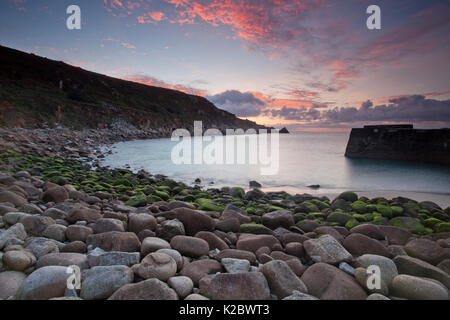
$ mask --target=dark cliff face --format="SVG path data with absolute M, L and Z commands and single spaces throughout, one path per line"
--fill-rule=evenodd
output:
M 425 162 L 450 165 L 450 129 L 443 129 L 427 130 L 413 129 L 412 125 L 407 126 L 367 126 L 361 129 L 352 129 L 346 151 L 345 156 L 352 158 L 362 158 L 409 161 Z
M 173 90 L 126 81 L 91 72 L 69 65 L 12 49 L 0 46 L 0 125 L 4 127 L 14 127 L 37 128 L 47 125 L 51 127 L 57 123 L 73 129 L 96 128 L 106 128 L 117 122 L 121 123 L 125 122 L 140 129 L 154 129 L 169 133 L 175 128 L 192 128 L 194 120 L 202 120 L 204 127 L 224 129 L 229 128 L 265 128 L 250 121 L 239 119 L 229 112 L 219 109 L 203 97 L 196 96 Z

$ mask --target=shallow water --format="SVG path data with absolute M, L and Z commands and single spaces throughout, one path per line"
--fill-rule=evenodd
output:
M 307 133 L 280 135 L 279 170 L 277 174 L 272 176 L 262 176 L 259 165 L 208 165 L 204 164 L 176 165 L 171 160 L 171 149 L 178 143 L 169 139 L 141 140 L 118 143 L 112 146 L 113 153 L 106 156 L 102 164 L 113 167 L 124 167 L 128 164 L 133 171 L 144 169 L 154 174 L 162 174 L 179 181 L 192 184 L 196 178 L 201 178 L 202 185 L 211 187 L 234 186 L 248 187 L 249 180 L 256 180 L 269 190 L 284 189 L 293 192 L 305 192 L 316 194 L 334 195 L 346 190 L 354 190 L 364 194 L 403 195 L 415 195 L 423 199 L 435 200 L 443 206 L 450 205 L 450 168 L 445 166 L 407 162 L 360 159 L 348 159 L 344 155 L 349 133 Z M 321 185 L 320 190 L 313 190 L 306 187 L 313 184 Z

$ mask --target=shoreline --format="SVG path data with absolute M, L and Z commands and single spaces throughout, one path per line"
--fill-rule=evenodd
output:
M 44 129 L 34 129 L 14 128 L 8 129 L 0 128 L 0 135 L 0 151 L 19 147 L 20 152 L 36 152 L 41 155 L 58 156 L 65 158 L 77 159 L 96 168 L 107 168 L 101 164 L 105 155 L 113 152 L 112 146 L 117 143 L 140 140 L 159 139 L 169 139 L 171 137 L 153 130 L 125 129 L 87 129 L 80 131 L 73 130 L 66 128 Z M 450 193 L 439 192 L 383 190 L 357 190 L 340 188 L 335 190 L 331 189 L 317 189 L 288 186 L 267 187 L 263 186 L 261 190 L 265 192 L 286 192 L 291 195 L 300 194 L 309 194 L 315 197 L 327 197 L 334 200 L 341 192 L 351 190 L 359 194 L 370 198 L 383 197 L 389 199 L 400 197 L 410 198 L 419 201 L 432 201 L 445 208 L 450 206 Z M 217 188 L 215 184 L 208 185 L 189 183 L 182 181 L 191 187 L 200 186 L 204 191 Z M 238 187 L 248 191 L 252 188 L 242 186 L 222 184 L 218 187 L 226 187 L 230 188 Z M 114 169 L 130 169 L 118 167 Z M 174 177 L 168 178 L 179 181 Z M 162 175 L 156 171 L 155 175 Z
M 86 135 L 64 131 L 28 132 L 20 130 L 6 132 L 0 131 L 0 280 L 8 283 L 6 292 L 0 287 L 0 300 L 58 299 L 109 300 L 304 300 L 331 299 L 335 300 L 410 299 L 449 299 L 450 278 L 446 272 L 450 258 L 450 207 L 444 208 L 430 201 L 419 202 L 408 198 L 368 198 L 350 191 L 342 192 L 335 199 L 307 194 L 290 195 L 285 191 L 265 191 L 255 188 L 247 191 L 237 186 L 206 190 L 141 170 L 137 174 L 125 169 L 108 169 L 100 165 L 99 141 L 92 140 L 113 141 L 113 136 L 101 137 L 98 131 Z M 367 288 L 365 268 L 376 263 L 392 276 L 380 291 Z M 68 268 L 75 265 L 84 271 L 79 291 L 67 288 Z M 324 282 L 317 274 L 332 278 L 338 285 Z M 397 282 L 408 280 L 414 282 L 396 287 Z M 94 162 L 93 166 L 87 164 L 87 158 Z M 11 271 L 20 276 L 12 278 Z M 423 280 L 424 273 L 430 280 Z

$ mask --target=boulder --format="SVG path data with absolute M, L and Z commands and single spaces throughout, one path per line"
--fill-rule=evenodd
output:
M 306 252 L 311 258 L 314 262 L 322 262 L 332 264 L 338 264 L 344 261 L 350 262 L 352 260 L 352 256 L 335 238 L 330 235 L 326 234 L 321 236 L 317 239 L 306 240 L 303 244 L 303 246 Z
M 240 224 L 245 224 L 251 222 L 251 218 L 247 216 L 247 213 L 243 210 L 231 204 L 230 204 L 225 207 L 225 208 L 220 218 L 222 220 L 232 219 L 233 218 L 238 220 Z
M 66 266 L 77 265 L 81 269 L 85 269 L 89 267 L 87 261 L 87 256 L 83 254 L 75 253 L 50 253 L 42 256 L 37 260 L 36 268 L 41 268 L 47 266 Z
M 87 247 L 85 243 L 81 241 L 74 241 L 65 245 L 60 251 L 61 252 L 82 253 L 86 253 L 87 251 Z
M 398 271 L 396 266 L 394 262 L 390 259 L 383 256 L 369 254 L 365 254 L 357 258 L 356 263 L 359 266 L 366 269 L 370 266 L 377 265 L 380 269 L 381 274 L 381 278 L 387 286 L 390 286 L 393 279 L 398 275 Z
M 173 200 L 169 202 L 168 205 L 167 204 L 169 210 L 173 210 L 179 208 L 186 208 L 190 209 L 195 210 L 195 206 L 187 202 L 180 201 L 176 200 Z
M 327 235 L 327 234 L 335 238 L 338 242 L 343 243 L 344 239 L 344 236 L 334 228 L 329 226 L 320 226 L 314 230 L 314 234 L 315 233 L 319 235 Z
M 65 242 L 66 240 L 66 231 L 67 227 L 59 224 L 51 224 L 46 228 L 42 234 L 42 236 L 48 238 L 53 239 L 60 242 Z
M 56 220 L 57 219 L 64 219 L 67 217 L 67 213 L 64 211 L 53 207 L 48 209 L 41 215 L 49 217 Z
M 254 252 L 260 248 L 265 246 L 271 248 L 275 245 L 280 245 L 280 242 L 274 236 L 270 235 L 259 235 L 241 234 L 238 241 L 237 240 L 236 248 L 239 250 Z
M 121 265 L 125 266 L 130 267 L 136 264 L 139 264 L 140 260 L 140 256 L 139 252 L 116 252 L 106 252 L 102 254 L 98 255 L 88 255 L 88 262 L 91 267 L 96 266 L 108 266 Z
M 351 229 L 350 233 L 357 233 L 362 234 L 371 238 L 378 240 L 383 240 L 385 239 L 385 235 L 383 231 L 377 225 L 369 224 L 361 224 Z
M 231 232 L 238 233 L 240 230 L 240 223 L 238 219 L 236 218 L 227 218 L 229 219 L 221 220 L 217 221 L 216 225 L 216 229 L 225 232 Z
M 167 220 L 162 223 L 160 228 L 158 228 L 156 232 L 157 232 L 158 237 L 163 239 L 167 241 L 170 241 L 174 236 L 181 235 L 185 235 L 185 231 L 183 223 L 177 219 L 172 219 L 174 220 Z
M 67 287 L 67 281 L 70 274 L 66 272 L 68 268 L 61 266 L 46 266 L 36 270 L 27 277 L 18 290 L 15 297 L 18 300 L 47 300 L 51 298 L 64 296 L 65 290 Z
M 155 252 L 160 249 L 169 249 L 171 248 L 170 244 L 166 241 L 162 239 L 155 237 L 148 237 L 143 240 L 143 241 L 141 245 L 141 253 L 144 257 L 148 254 L 154 252 Z
M 294 273 L 284 261 L 278 260 L 274 260 L 263 265 L 259 270 L 266 278 L 270 288 L 271 292 L 277 296 L 280 299 L 284 298 L 290 295 L 292 295 L 293 291 L 298 291 L 303 293 L 307 293 L 308 291 L 305 285 Z
M 273 230 L 279 227 L 288 228 L 293 225 L 295 224 L 294 219 L 291 212 L 287 210 L 276 210 L 278 211 L 274 211 L 264 214 L 262 220 L 263 225 Z
M 204 277 L 209 274 L 214 274 L 222 271 L 222 265 L 218 261 L 210 259 L 204 259 L 200 260 L 194 261 L 185 265 L 179 274 L 181 275 L 189 277 L 194 283 L 197 287 L 200 280 Z
M 404 246 L 404 250 L 406 251 L 408 255 L 413 257 L 427 262 L 431 264 L 436 265 L 444 258 L 444 249 L 434 241 L 424 238 L 419 239 L 415 239 L 410 241 Z
M 50 253 L 58 253 L 59 251 L 59 244 L 57 241 L 45 238 L 39 237 L 35 237 L 37 238 L 31 238 L 26 242 L 25 247 L 30 250 L 37 259 L 41 258 L 40 257 Z M 62 246 L 64 246 L 63 243 Z
M 412 234 L 410 231 L 398 227 L 390 226 L 385 226 L 383 225 L 378 227 L 381 229 L 381 230 L 386 236 L 390 245 L 405 245 L 410 238 L 411 238 Z
M 43 194 L 43 201 L 48 202 L 53 202 L 58 203 L 63 202 L 68 199 L 69 199 L 69 195 L 67 191 L 64 187 L 59 186 L 55 186 L 46 190 Z
M 8 251 L 4 253 L 2 259 L 3 263 L 7 268 L 8 270 L 15 271 L 24 271 L 32 266 L 36 263 L 36 259 L 34 255 L 30 251 L 24 250 L 14 250 L 12 251 Z
M 129 267 L 121 265 L 114 265 L 112 266 L 96 266 L 88 270 L 83 276 L 83 280 L 81 284 L 81 288 L 80 295 L 82 299 L 89 300 L 105 299 L 112 295 L 116 290 L 129 283 L 133 282 L 134 276 L 133 272 Z
M 200 231 L 194 236 L 197 238 L 205 240 L 208 243 L 210 251 L 216 249 L 220 250 L 221 251 L 229 248 L 227 244 L 221 239 L 218 236 L 211 232 L 205 231 Z
M 240 259 L 228 258 L 224 258 L 220 260 L 225 270 L 229 273 L 235 273 L 248 272 L 250 269 L 250 263 L 248 260 Z
M 266 279 L 262 273 L 258 272 L 248 272 L 246 273 L 238 273 L 234 274 L 226 273 L 218 274 L 210 277 L 206 277 L 199 282 L 200 294 L 201 294 L 213 300 L 266 300 L 270 299 L 270 290 Z
M 89 208 L 85 207 L 75 207 L 71 210 L 70 210 L 67 216 L 66 220 L 70 223 L 76 223 L 77 221 L 81 221 L 94 222 L 102 218 L 102 216 L 99 210 Z
M 66 236 L 69 241 L 79 241 L 86 242 L 87 239 L 89 235 L 93 234 L 93 230 L 90 228 L 85 226 L 79 225 L 71 225 L 66 228 Z
M 155 278 L 152 278 L 138 283 L 128 284 L 123 286 L 112 294 L 107 300 L 179 300 L 176 292 L 163 282 Z
M 129 232 L 124 232 L 112 231 L 99 234 L 93 234 L 89 236 L 86 241 L 87 245 L 101 248 L 106 251 L 112 251 L 135 252 L 140 251 L 141 244 L 138 238 L 135 233 Z
M 12 271 L 6 271 L 4 272 L 0 272 L 0 299 L 6 299 L 16 294 L 18 290 L 22 285 L 26 278 L 26 274 L 22 272 Z
M 189 295 L 192 291 L 194 286 L 193 282 L 189 277 L 183 276 L 178 276 L 174 277 L 171 277 L 167 282 L 170 287 L 175 290 L 175 291 L 180 298 L 184 298 Z
M 142 213 L 144 214 L 136 214 L 129 216 L 128 223 L 128 231 L 133 232 L 137 234 L 141 231 L 146 229 L 154 231 L 156 230 L 157 224 L 156 218 L 149 214 Z
M 399 274 L 405 274 L 414 276 L 419 277 L 424 277 L 434 279 L 445 285 L 448 288 L 450 288 L 450 276 L 446 273 L 440 269 L 426 262 L 412 257 L 406 256 L 396 256 L 393 260 L 397 267 Z
M 389 257 L 389 252 L 385 246 L 378 241 L 365 235 L 357 233 L 353 233 L 345 238 L 343 245 L 349 252 L 355 256 L 359 256 L 365 254 L 372 254 L 384 256 Z
M 164 253 L 172 257 L 175 261 L 177 265 L 177 271 L 179 271 L 183 268 L 184 264 L 184 260 L 182 256 L 178 251 L 171 249 L 161 248 L 163 249 L 159 249 L 155 252 L 162 253 Z
M 137 271 L 138 275 L 142 278 L 146 279 L 151 278 L 156 278 L 163 281 L 167 281 L 171 277 L 175 275 L 177 271 L 177 265 L 174 259 L 170 256 L 164 253 L 158 253 L 154 252 L 147 255 L 141 262 L 138 266 Z
M 191 236 L 195 235 L 198 231 L 213 231 L 215 226 L 214 220 L 206 214 L 200 211 L 181 207 L 183 208 L 178 208 L 171 211 L 164 212 L 155 214 L 156 217 L 161 216 L 165 217 L 167 219 L 177 219 L 183 223 L 186 235 Z
M 3 248 L 7 242 L 12 240 L 15 239 L 21 240 L 25 240 L 27 236 L 27 234 L 24 227 L 22 223 L 17 223 L 12 226 L 5 231 L 1 232 L 0 235 L 0 249 L 4 249 Z
M 255 264 L 256 262 L 256 257 L 254 253 L 252 252 L 234 249 L 225 249 L 216 255 L 214 258 L 220 261 L 225 258 L 230 258 L 248 260 L 251 264 Z
M 31 215 L 33 216 L 29 216 L 25 217 L 22 221 L 22 225 L 23 224 L 27 233 L 28 234 L 32 236 L 42 236 L 43 233 L 48 226 L 55 224 L 55 222 L 52 218 L 38 215 Z
M 110 218 L 101 218 L 95 221 L 92 229 L 95 235 L 96 234 L 103 233 L 113 231 L 124 232 L 125 230 L 124 226 L 121 220 Z
M 319 299 L 315 297 L 308 294 L 304 293 L 294 290 L 292 294 L 282 299 L 283 300 L 319 300 Z
M 22 196 L 10 191 L 4 190 L 0 192 L 0 202 L 8 202 L 14 205 L 14 206 L 19 207 L 25 205 L 27 202 L 27 200 Z
M 323 300 L 366 300 L 367 294 L 354 278 L 337 268 L 329 264 L 323 263 L 316 263 L 310 267 L 305 271 L 300 279 L 301 279 L 308 289 L 308 293 Z
M 412 300 L 449 300 L 449 294 L 447 289 L 442 285 L 431 280 L 426 279 L 408 275 L 401 274 L 395 277 L 392 282 L 392 294 L 395 296 Z
M 360 285 L 363 288 L 370 294 L 374 293 L 378 293 L 387 296 L 389 293 L 389 287 L 385 282 L 380 276 L 379 282 L 373 276 L 373 271 L 361 267 L 357 267 L 354 272 L 354 276 L 356 280 Z
M 176 236 L 171 239 L 170 246 L 182 254 L 191 257 L 199 257 L 208 254 L 209 250 L 209 244 L 205 240 L 198 238 L 187 236 Z

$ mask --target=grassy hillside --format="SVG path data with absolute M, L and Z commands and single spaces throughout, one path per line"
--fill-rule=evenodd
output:
M 5 127 L 18 126 L 28 128 L 37 128 L 45 125 L 52 127 L 58 124 L 74 129 L 93 128 L 106 128 L 120 119 L 139 128 L 156 129 L 169 133 L 175 128 L 191 128 L 195 120 L 202 120 L 207 127 L 228 128 L 261 128 L 253 122 L 239 119 L 232 114 L 217 108 L 205 98 L 163 88 L 150 86 L 114 78 L 88 71 L 60 62 L 0 46 L 0 126 Z M 60 90 L 60 80 L 64 86 Z

